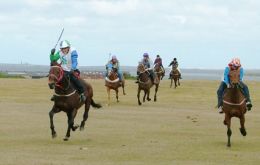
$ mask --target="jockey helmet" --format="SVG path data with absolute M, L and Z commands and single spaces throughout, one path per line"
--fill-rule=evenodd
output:
M 70 47 L 70 45 L 69 41 L 65 40 L 64 40 L 60 42 L 60 49 Z
M 160 56 L 158 53 L 157 57 L 159 58 Z
M 175 61 L 178 59 L 176 58 L 172 59 Z
M 143 56 L 144 57 L 149 57 L 149 54 L 148 53 L 144 53 Z
M 240 67 L 241 66 L 240 59 L 238 58 L 233 58 L 229 64 L 230 65 L 237 67 Z
M 114 54 L 112 57 L 112 60 L 117 60 L 117 58 Z

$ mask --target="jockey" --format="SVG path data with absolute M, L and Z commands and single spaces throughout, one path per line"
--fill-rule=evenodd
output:
M 163 68 L 162 60 L 160 56 L 161 55 L 157 55 L 155 61 L 154 62 L 154 66 L 155 64 L 159 64 L 159 65 L 162 69 L 163 74 L 162 79 L 164 77 L 165 71 L 164 66 Z
M 219 113 L 223 113 L 223 108 L 222 110 L 223 102 L 223 94 L 225 89 L 230 87 L 230 81 L 229 74 L 230 70 L 236 70 L 240 69 L 240 83 L 242 87 L 243 93 L 245 95 L 246 99 L 247 100 L 246 105 L 249 111 L 250 109 L 251 111 L 252 103 L 251 105 L 251 100 L 250 98 L 248 86 L 242 81 L 243 79 L 244 71 L 240 63 L 240 59 L 238 58 L 234 58 L 228 65 L 225 69 L 224 74 L 224 78 L 220 85 L 218 90 L 217 91 L 218 99 L 218 103 L 217 107 L 219 111 Z
M 142 63 L 145 67 L 146 69 L 149 73 L 152 83 L 154 83 L 155 74 L 152 67 L 153 67 L 153 64 L 151 58 L 150 60 L 149 55 L 148 53 L 144 53 L 143 56 L 143 58 L 140 63 Z M 139 72 L 138 74 L 137 72 L 138 76 L 137 78 L 139 79 Z M 137 82 L 138 84 L 138 81 Z
M 76 75 L 79 75 L 80 71 L 78 69 L 78 55 L 77 51 L 73 48 L 71 46 L 69 42 L 70 41 L 65 40 L 60 42 L 60 50 L 55 53 L 55 49 L 52 49 L 51 51 L 50 58 L 51 64 L 57 63 L 58 59 L 60 62 L 61 66 L 64 71 L 65 75 L 67 75 L 69 76 L 71 81 L 77 89 L 78 92 L 80 96 L 80 101 L 83 102 L 87 99 L 86 98 L 84 94 L 85 91 L 83 86 Z M 54 101 L 54 97 L 53 96 L 51 100 Z
M 172 66 L 172 68 L 176 68 L 178 71 L 180 75 L 180 79 L 182 79 L 180 69 L 178 67 L 178 63 L 177 58 L 174 58 L 172 62 L 170 63 L 168 67 Z M 171 78 L 171 73 L 173 72 L 170 72 L 169 77 L 170 80 Z
M 117 72 L 118 76 L 120 82 L 122 82 L 122 73 L 120 68 L 120 64 L 119 61 L 115 55 L 113 55 L 111 61 L 110 59 L 106 65 L 107 75 L 108 73 L 108 69 L 110 69 L 115 68 Z

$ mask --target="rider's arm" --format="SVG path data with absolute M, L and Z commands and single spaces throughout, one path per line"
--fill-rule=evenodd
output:
M 72 65 L 71 63 L 72 67 L 71 65 L 72 70 L 76 70 L 78 65 L 78 59 L 77 61 L 78 55 L 76 51 L 77 50 L 73 50 L 71 54 L 71 61 Z
M 244 71 L 242 67 L 240 69 L 240 81 L 243 81 Z
M 223 80 L 226 84 L 227 86 L 229 83 L 229 74 L 230 68 L 228 67 L 226 67 L 224 71 L 224 80 Z
M 59 60 L 60 58 L 60 56 L 59 51 L 54 54 L 50 54 L 50 60 L 51 62 L 55 62 Z

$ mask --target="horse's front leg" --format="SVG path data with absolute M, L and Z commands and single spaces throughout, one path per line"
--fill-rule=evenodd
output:
M 57 137 L 57 134 L 55 130 L 53 119 L 53 117 L 56 112 L 55 110 L 56 110 L 54 106 L 53 107 L 52 109 L 49 113 L 50 123 L 50 127 L 52 135 L 52 139 L 53 138 Z
M 111 88 L 107 87 L 107 91 L 108 99 L 108 107 L 110 104 L 110 89 Z
M 122 81 L 122 85 L 123 95 L 126 95 L 124 87 L 124 81 Z
M 144 89 L 143 101 L 144 102 L 145 102 L 146 94 L 147 96 L 147 91 L 145 90 Z
M 180 86 L 180 80 L 179 82 L 180 79 L 178 77 L 178 86 Z
M 118 89 L 116 89 L 115 92 L 116 92 L 116 96 L 117 102 L 119 102 L 118 91 Z
M 173 79 L 171 78 L 170 88 L 171 88 L 173 83 Z
M 175 87 L 176 89 L 177 85 L 177 79 L 174 79 Z
M 67 112 L 68 124 L 67 132 L 65 137 L 64 140 L 64 141 L 68 141 L 70 136 L 70 134 L 71 128 L 74 132 L 79 126 L 78 125 L 74 126 L 74 119 L 76 115 L 77 111 L 75 108 L 72 112 Z
M 225 113 L 225 117 L 224 124 L 227 125 L 227 134 L 228 138 L 227 147 L 231 147 L 231 137 L 232 133 L 231 128 L 231 117 L 226 114 Z
M 147 100 L 150 101 L 151 101 L 150 94 L 150 88 L 147 92 Z
M 240 124 L 241 126 L 240 131 L 243 136 L 246 136 L 247 134 L 246 130 L 244 126 L 245 120 L 245 118 L 244 113 L 240 118 Z
M 90 107 L 90 101 L 88 100 L 85 104 L 85 109 L 82 122 L 81 123 L 80 127 L 80 131 L 84 130 L 85 123 L 88 118 L 88 114 Z

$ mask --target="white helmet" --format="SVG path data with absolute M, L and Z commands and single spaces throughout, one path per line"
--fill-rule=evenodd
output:
M 64 40 L 60 42 L 60 49 L 70 47 L 70 45 L 69 41 L 65 40 Z

